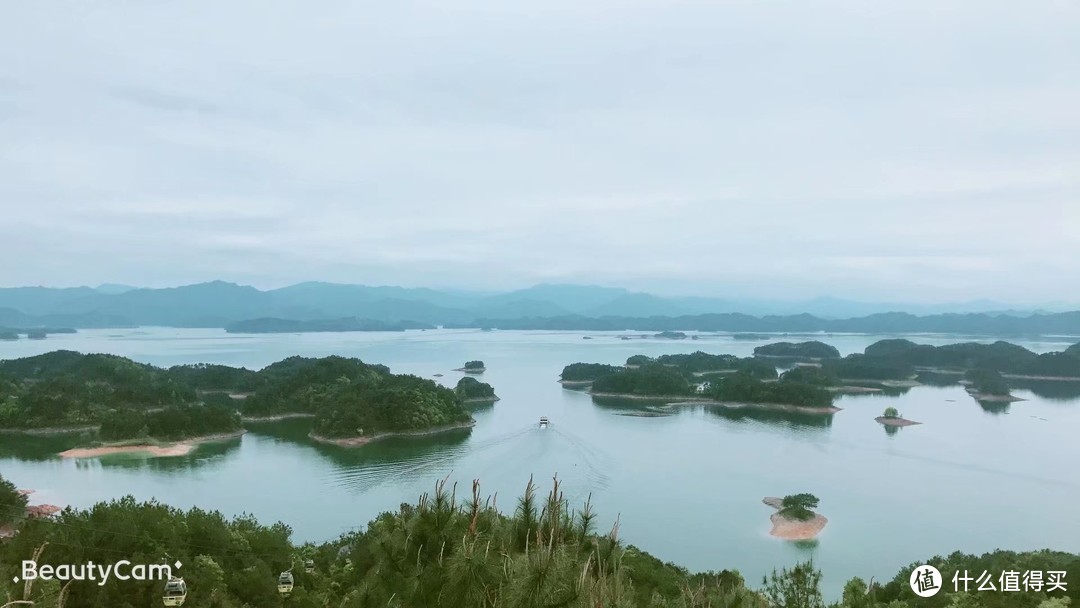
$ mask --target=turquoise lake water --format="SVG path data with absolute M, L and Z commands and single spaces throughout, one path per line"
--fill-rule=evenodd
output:
M 731 413 L 697 405 L 664 417 L 626 416 L 643 405 L 600 401 L 556 383 L 562 366 L 576 361 L 622 363 L 629 355 L 704 352 L 748 355 L 765 341 L 744 341 L 721 335 L 703 335 L 699 340 L 623 339 L 616 333 L 444 330 L 377 333 L 234 335 L 207 329 L 142 328 L 130 330 L 88 330 L 38 341 L 0 342 L 0 358 L 14 358 L 59 349 L 113 353 L 160 366 L 200 362 L 259 367 L 292 355 L 345 355 L 431 378 L 452 387 L 462 375 L 451 370 L 469 359 L 484 359 L 488 368 L 482 379 L 492 384 L 502 401 L 475 411 L 476 427 L 433 437 L 389 440 L 350 450 L 311 443 L 304 419 L 257 425 L 241 439 L 203 446 L 187 457 L 155 459 L 128 455 L 77 461 L 54 457 L 70 439 L 0 436 L 0 472 L 21 487 L 35 489 L 34 501 L 82 507 L 127 494 L 187 508 L 193 505 L 290 524 L 298 541 L 330 539 L 432 489 L 436 480 L 448 476 L 465 492 L 474 477 L 508 511 L 532 474 L 543 489 L 557 473 L 572 503 L 583 503 L 590 494 L 605 526 L 619 520 L 622 540 L 692 570 L 736 568 L 754 585 L 769 571 L 811 556 L 825 574 L 826 593 L 833 598 L 849 577 L 889 579 L 903 566 L 939 553 L 1046 548 L 1080 552 L 1080 482 L 1074 468 L 1080 460 L 1080 383 L 1040 383 L 1013 392 L 1026 400 L 986 410 L 959 387 L 917 387 L 900 396 L 864 395 L 839 397 L 840 412 L 830 418 Z M 830 523 L 814 544 L 796 544 L 769 537 L 771 509 L 761 503 L 762 496 L 813 492 Z M 889 433 L 873 419 L 890 405 L 923 424 Z M 858 352 L 882 336 L 815 336 L 845 353 Z M 1012 340 L 1038 352 L 1064 349 L 1078 339 Z M 940 344 L 969 340 L 953 336 L 907 336 L 918 342 Z M 540 415 L 552 419 L 548 430 L 536 428 Z

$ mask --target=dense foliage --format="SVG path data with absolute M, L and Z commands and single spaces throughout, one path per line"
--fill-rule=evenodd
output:
M 1037 354 L 1023 347 L 1003 341 L 998 341 L 990 344 L 974 343 L 962 343 L 939 346 L 917 344 L 905 339 L 891 339 L 878 342 L 867 347 L 864 352 L 867 358 L 886 363 L 919 367 L 946 368 L 959 370 L 978 369 L 992 370 L 1008 374 L 1080 377 L 1080 352 L 1071 348 L 1061 353 Z
M 577 382 L 592 381 L 603 376 L 623 371 L 622 367 L 607 364 L 589 363 L 579 363 L 581 362 L 568 365 L 563 368 L 560 378 L 565 381 Z
M 794 382 L 823 387 L 835 386 L 841 383 L 839 380 L 832 372 L 816 366 L 798 366 L 783 373 L 780 377 L 783 381 Z
M 421 429 L 469 422 L 470 417 L 461 406 L 462 398 L 494 395 L 490 385 L 473 381 L 460 385 L 458 393 L 417 377 L 392 375 L 385 366 L 368 364 L 358 359 L 333 356 L 320 358 L 290 357 L 257 371 L 220 365 L 182 365 L 166 370 L 110 355 L 86 355 L 69 351 L 57 351 L 43 355 L 0 362 L 0 427 L 29 428 L 64 426 L 99 426 L 102 440 L 145 438 L 171 440 L 240 430 L 239 405 L 247 416 L 262 416 L 286 413 L 309 413 L 316 416 L 316 432 L 327 437 L 351 436 L 363 428 L 363 434 Z M 228 393 L 248 393 L 246 400 L 230 399 Z
M 455 391 L 441 386 L 430 380 L 410 375 L 394 375 L 386 374 L 354 381 L 343 379 L 322 387 L 316 393 L 314 431 L 319 436 L 333 438 L 371 436 L 389 432 L 412 432 L 467 423 L 472 420 Z
M 472 377 L 467 376 L 460 379 L 454 389 L 455 394 L 462 400 L 494 400 L 496 397 L 493 387 L 489 384 L 480 381 Z
M 194 389 L 175 380 L 164 370 L 116 356 L 99 354 L 84 355 L 70 351 L 56 351 L 41 355 L 0 362 L 0 428 L 27 428 L 88 425 L 99 423 L 105 414 L 119 408 L 146 409 L 194 402 L 196 397 Z
M 230 404 L 213 403 L 176 406 L 155 410 L 118 409 L 104 415 L 99 432 L 103 440 L 117 440 L 137 438 L 150 438 L 171 441 L 220 434 L 232 433 L 242 429 L 240 413 Z
M 653 396 L 678 396 L 692 394 L 691 385 L 686 373 L 676 368 L 656 363 L 652 363 L 636 368 L 630 368 L 596 378 L 592 385 L 593 392 L 626 395 Z
M 259 371 L 260 387 L 253 395 L 244 400 L 243 409 L 245 415 L 258 416 L 286 413 L 314 413 L 320 408 L 332 402 L 337 384 L 356 385 L 377 383 L 382 378 L 390 375 L 389 369 L 384 366 L 367 364 L 358 359 L 335 356 L 312 358 L 293 356 L 270 365 Z
M 638 366 L 647 364 L 653 362 L 652 358 L 646 355 L 638 354 L 629 357 L 626 361 L 626 365 L 631 366 Z
M 778 342 L 757 347 L 753 350 L 755 355 L 762 356 L 790 358 L 806 358 L 813 359 L 840 358 L 839 350 L 832 346 L 819 341 L 807 341 L 802 343 Z
M 781 500 L 781 507 L 778 512 L 782 517 L 803 521 L 808 520 L 814 517 L 813 509 L 817 508 L 820 500 L 815 496 L 808 493 L 800 493 L 786 496 Z
M 822 368 L 825 373 L 841 379 L 862 380 L 902 380 L 912 378 L 915 374 L 914 367 L 908 363 L 891 358 L 877 357 L 865 354 L 854 353 L 841 359 L 831 360 L 824 362 Z
M 24 585 L 12 583 L 20 563 L 47 542 L 39 560 L 45 563 L 111 563 L 121 558 L 144 564 L 180 561 L 189 592 L 186 605 L 209 608 L 281 608 L 379 608 L 434 607 L 457 608 L 596 608 L 824 608 L 820 572 L 809 562 L 772 572 L 757 591 L 749 588 L 736 570 L 693 574 L 619 541 L 616 530 L 598 534 L 595 511 L 589 503 L 573 510 L 556 483 L 545 498 L 530 482 L 510 514 L 499 513 L 474 483 L 472 493 L 462 501 L 443 482 L 417 502 L 378 516 L 363 529 L 319 546 L 292 544 L 288 527 L 282 524 L 266 526 L 247 516 L 229 520 L 217 512 L 183 511 L 152 502 L 140 504 L 130 497 L 97 505 L 87 510 L 66 510 L 54 520 L 25 520 L 15 538 L 0 547 L 0 598 L 33 600 L 42 606 L 55 606 L 62 589 L 56 582 L 37 581 L 24 599 Z M 891 581 L 867 583 L 863 578 L 852 578 L 835 608 L 1062 608 L 1080 601 L 1080 587 L 1069 577 L 1066 591 L 973 592 L 953 593 L 953 573 L 1048 571 L 1080 572 L 1080 555 L 1048 551 L 1026 552 L 997 551 L 979 556 L 957 553 L 920 560 L 899 571 Z M 65 608 L 109 608 L 159 605 L 163 582 L 113 581 L 100 587 L 96 581 L 74 581 L 67 590 Z M 937 567 L 945 579 L 943 591 L 930 598 L 917 598 L 907 583 L 913 568 L 924 563 Z M 291 568 L 297 583 L 287 602 L 275 592 L 277 574 Z M 818 499 L 805 494 L 786 497 L 792 506 L 812 509 Z M 313 559 L 316 571 L 308 574 L 300 565 Z
M 771 382 L 762 381 L 745 372 L 738 372 L 710 382 L 709 395 L 719 401 L 749 403 L 762 403 L 792 405 L 808 407 L 831 407 L 834 397 L 833 393 L 819 386 L 786 380 Z
M 246 368 L 236 368 L 223 365 L 199 363 L 173 366 L 167 371 L 175 380 L 199 390 L 217 391 L 235 391 L 242 392 L 253 391 L 258 388 L 264 375 Z
M 975 369 L 966 371 L 965 378 L 971 382 L 971 387 L 978 393 L 986 395 L 1008 395 L 1010 391 L 1009 385 L 1002 376 L 1000 372 L 984 369 Z
M 899 418 L 900 414 L 895 407 L 889 406 L 891 407 L 886 407 L 883 413 L 883 417 L 892 419 Z
M 472 360 L 466 362 L 463 367 L 463 369 L 468 370 L 481 370 L 485 369 L 485 365 L 483 361 L 479 360 Z
M 620 542 L 615 529 L 602 535 L 596 532 L 596 513 L 588 503 L 575 511 L 563 497 L 557 483 L 545 498 L 530 482 L 511 516 L 499 513 L 474 482 L 472 495 L 463 501 L 441 482 L 433 494 L 377 517 L 363 530 L 318 547 L 291 545 L 289 528 L 281 524 L 266 527 L 247 517 L 229 521 L 216 512 L 182 511 L 155 503 L 136 503 L 131 497 L 97 505 L 87 511 L 66 510 L 54 521 L 28 521 L 13 541 L 0 546 L 0 574 L 6 582 L 15 578 L 17 565 L 47 541 L 41 560 L 50 563 L 112 563 L 120 555 L 136 564 L 180 560 L 189 591 L 187 605 L 218 608 L 293 606 L 297 608 L 338 607 L 538 608 L 549 605 L 570 608 L 701 608 L 739 604 L 747 608 L 766 608 L 760 596 L 747 588 L 737 572 L 691 574 Z M 98 586 L 95 581 L 75 581 L 68 590 L 66 608 L 102 608 L 159 605 L 163 583 L 127 581 Z M 60 590 L 56 583 L 36 583 L 30 597 L 41 605 L 54 605 Z M 284 602 L 275 591 L 277 573 L 291 568 L 297 580 L 293 594 Z M 23 586 L 4 582 L 0 592 L 21 599 Z M 316 572 L 308 575 L 299 566 L 306 558 L 315 561 Z
M 19 491 L 15 485 L 0 475 L 0 526 L 19 519 L 24 511 L 27 504 L 27 497 Z
M 692 372 L 727 370 L 734 369 L 740 359 L 733 355 L 724 354 L 720 355 L 710 354 L 700 351 L 689 354 L 668 354 L 659 356 L 655 361 L 662 364 L 674 366 Z

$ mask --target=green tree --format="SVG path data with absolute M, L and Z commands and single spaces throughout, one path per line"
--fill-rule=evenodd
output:
M 791 569 L 784 568 L 779 573 L 775 570 L 763 580 L 763 592 L 771 608 L 824 608 L 825 604 L 820 590 L 821 572 L 814 568 L 812 561 L 797 564 Z
M 815 516 L 813 510 L 819 505 L 819 499 L 814 495 L 807 493 L 801 493 L 799 494 L 785 496 L 782 500 L 779 514 L 785 518 L 801 520 L 805 521 Z
M 6 524 L 21 518 L 25 510 L 27 503 L 27 497 L 19 491 L 15 485 L 0 475 L 0 525 Z
M 883 418 L 899 418 L 900 414 L 896 408 L 891 406 L 884 409 Z

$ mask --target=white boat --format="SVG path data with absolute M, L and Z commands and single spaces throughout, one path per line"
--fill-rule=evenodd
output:
M 545 416 L 544 416 L 540 418 L 539 424 L 539 428 L 547 428 L 547 427 L 549 423 L 549 419 Z

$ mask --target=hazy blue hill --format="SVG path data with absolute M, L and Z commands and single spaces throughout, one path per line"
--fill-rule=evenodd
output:
M 69 302 L 90 296 L 95 295 L 96 291 L 88 287 L 62 288 L 34 287 L 16 287 L 12 288 L 0 288 L 0 308 L 11 308 L 27 314 L 38 315 L 78 312 L 86 312 L 89 310 L 74 310 L 67 308 Z
M 100 293 L 113 295 L 123 293 L 137 289 L 138 287 L 127 285 L 111 283 L 104 283 L 93 289 Z
M 620 297 L 631 293 L 624 289 L 582 285 L 550 284 L 540 284 L 529 288 L 498 295 L 488 297 L 479 302 L 479 306 L 518 301 L 546 301 L 572 314 L 583 314 L 590 310 L 598 308 Z
M 608 316 L 639 317 L 664 316 L 675 316 L 684 315 L 691 311 L 674 303 L 671 300 L 644 293 L 626 293 L 600 306 L 584 311 L 585 316 L 601 317 Z
M 220 281 L 210 282 L 173 288 L 155 289 L 141 289 L 113 295 L 97 294 L 88 298 L 84 305 L 89 310 L 126 317 L 136 324 L 145 325 L 162 324 L 172 326 L 221 326 L 229 320 L 267 316 L 273 311 L 266 294 L 253 287 Z
M 555 317 L 570 314 L 567 310 L 548 301 L 538 300 L 512 300 L 503 302 L 486 302 L 478 306 L 475 310 L 476 316 L 495 319 L 513 319 L 525 317 Z
M 806 314 L 799 315 L 758 317 L 742 314 L 712 314 L 671 317 L 610 317 L 594 318 L 577 315 L 553 318 L 527 318 L 511 320 L 477 319 L 472 326 L 489 326 L 504 329 L 524 329 L 602 331 L 632 330 L 643 331 L 791 332 L 798 333 L 831 332 L 894 333 L 966 333 L 976 335 L 1080 335 L 1080 311 L 1024 317 L 998 316 L 982 314 L 917 316 L 904 313 L 890 313 L 854 319 L 829 320 Z
M 427 288 L 408 288 L 393 286 L 375 286 L 342 284 L 321 282 L 306 282 L 273 290 L 268 292 L 276 303 L 283 305 L 310 305 L 317 301 L 326 314 L 334 314 L 341 309 L 352 313 L 354 309 L 370 303 L 385 300 L 423 302 L 440 308 L 465 308 L 475 303 L 480 298 L 447 293 Z
M 846 301 L 824 297 L 801 305 L 809 307 L 798 314 L 744 315 L 765 308 L 785 308 L 795 303 L 732 300 L 692 297 L 665 297 L 600 286 L 543 284 L 526 289 L 492 295 L 429 289 L 308 282 L 268 291 L 221 281 L 171 288 L 126 290 L 125 286 L 82 287 L 57 289 L 34 287 L 0 289 L 0 325 L 11 327 L 63 327 L 90 328 L 150 325 L 193 327 L 222 327 L 242 321 L 267 318 L 301 322 L 326 321 L 354 318 L 392 324 L 404 321 L 458 327 L 497 327 L 507 329 L 687 331 L 775 332 L 964 333 L 987 335 L 1050 334 L 1061 335 L 1080 334 L 1080 312 L 1046 314 L 1016 313 L 950 313 L 919 316 L 906 312 L 881 312 L 862 317 L 835 317 L 810 313 L 814 309 L 843 310 Z M 742 310 L 730 311 L 732 306 L 748 306 Z
M 17 310 L 5 307 L 0 309 L 0 326 L 29 328 L 40 327 L 100 328 L 106 328 L 129 327 L 133 325 L 129 320 L 123 317 L 112 315 L 104 315 L 97 313 L 29 315 Z

